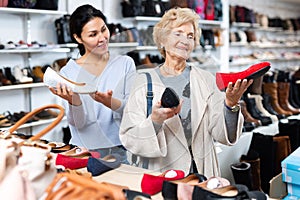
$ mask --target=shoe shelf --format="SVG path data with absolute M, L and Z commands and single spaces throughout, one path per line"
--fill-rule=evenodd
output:
M 138 16 L 134 17 L 128 17 L 123 19 L 126 20 L 137 22 L 158 22 L 161 18 L 162 17 L 158 17 L 142 16 Z M 221 27 L 223 23 L 222 21 L 210 20 L 199 20 L 200 27 L 201 26 L 217 27 Z
M 287 62 L 292 61 L 290 62 L 300 61 L 300 58 L 286 59 L 281 59 L 275 58 L 277 59 L 271 58 L 269 59 L 254 59 L 251 61 L 234 61 L 233 63 L 229 63 L 230 67 L 230 68 L 242 66 L 247 66 L 255 64 L 259 62 L 269 61 L 270 62 Z M 237 70 L 241 70 L 239 67 Z
M 254 43 L 250 44 L 247 42 L 231 42 L 230 45 L 230 47 L 239 47 L 254 48 L 265 49 L 288 48 L 300 48 L 300 43 L 298 42 L 294 42 L 294 45 L 293 43 L 279 44 L 273 43 L 275 44 L 263 43 Z
M 132 47 L 136 47 L 138 46 L 138 42 L 130 42 L 126 43 L 128 42 L 124 42 L 118 43 L 110 42 L 109 45 L 109 47 L 114 48 L 125 48 Z
M 57 119 L 55 118 L 51 118 L 53 119 L 40 119 L 40 120 L 28 123 L 26 123 L 20 126 L 18 129 L 31 128 L 37 126 L 46 125 L 51 123 L 55 120 Z M 0 128 L 2 130 L 8 130 L 11 128 L 9 127 L 2 127 L 4 128 Z M 67 119 L 65 115 L 62 120 L 63 121 L 65 121 Z
M 20 84 L 14 85 L 0 86 L 0 91 L 14 90 L 19 89 L 27 89 L 41 87 L 46 87 L 44 83 L 42 82 L 38 83 L 32 83 Z
M 22 54 L 23 53 L 48 53 L 46 52 L 53 53 L 67 53 L 71 52 L 71 49 L 69 48 L 28 48 L 24 49 L 8 49 L 0 50 L 0 53 L 16 53 L 14 54 L 18 53 Z
M 64 15 L 68 13 L 64 11 L 45 10 L 35 9 L 18 8 L 12 8 L 4 7 L 0 7 L 0 13 L 5 13 L 16 14 L 20 14 L 22 15 L 27 13 L 28 14 L 35 14 L 42 15 L 40 14 L 55 15 Z

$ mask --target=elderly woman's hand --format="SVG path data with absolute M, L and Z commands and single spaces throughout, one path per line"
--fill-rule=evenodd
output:
M 166 120 L 173 117 L 178 114 L 179 114 L 180 111 L 182 106 L 183 100 L 181 100 L 179 105 L 177 107 L 171 108 L 163 108 L 161 105 L 161 101 L 160 101 L 153 105 L 152 110 L 151 117 L 152 121 L 156 123 L 161 124 Z
M 252 78 L 251 80 L 243 79 L 244 80 L 238 79 L 234 85 L 233 84 L 232 82 L 229 83 L 227 88 L 226 91 L 226 97 L 225 102 L 227 106 L 231 107 L 237 104 L 240 100 L 243 94 L 247 89 L 253 82 Z

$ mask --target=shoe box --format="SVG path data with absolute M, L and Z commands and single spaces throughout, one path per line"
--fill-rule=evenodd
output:
M 281 162 L 282 172 L 282 180 L 287 183 L 287 190 L 288 194 L 287 198 L 291 199 L 294 195 L 298 200 L 300 197 L 300 147 L 299 147 Z

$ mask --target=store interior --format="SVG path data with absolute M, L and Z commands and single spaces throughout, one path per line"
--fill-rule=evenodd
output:
M 281 179 L 282 167 L 281 162 L 299 147 L 300 143 L 300 16 L 300 0 L 267 0 L 263 1 L 255 0 L 223 0 L 214 2 L 214 15 L 202 15 L 199 24 L 202 30 L 202 34 L 199 47 L 194 50 L 188 62 L 209 71 L 214 75 L 218 72 L 233 73 L 245 70 L 250 66 L 257 63 L 267 61 L 271 63 L 271 68 L 267 73 L 255 80 L 245 93 L 240 103 L 243 116 L 245 120 L 241 137 L 234 146 L 226 146 L 216 142 L 217 155 L 222 177 L 233 183 L 240 181 L 245 185 L 249 185 L 249 174 L 238 174 L 231 166 L 239 164 L 244 161 L 252 164 L 251 179 L 253 190 L 259 190 L 269 195 L 270 199 L 281 199 L 289 193 L 286 183 Z M 72 43 L 68 34 L 68 17 L 79 5 L 90 4 L 101 10 L 105 14 L 111 35 L 109 47 L 112 56 L 122 54 L 132 57 L 138 70 L 142 71 L 153 68 L 164 61 L 154 44 L 152 36 L 153 26 L 170 6 L 170 2 L 182 3 L 191 1 L 153 0 L 154 9 L 146 9 L 141 7 L 136 13 L 124 4 L 130 0 L 111 1 L 103 0 L 57 0 L 56 6 L 51 8 L 9 7 L 0 1 L 0 83 L 1 102 L 0 107 L 0 130 L 8 130 L 30 111 L 45 105 L 54 104 L 62 105 L 62 100 L 53 95 L 43 82 L 43 74 L 49 66 L 58 72 L 71 57 L 75 59 L 80 56 L 76 45 Z M 161 174 L 157 172 L 123 166 L 119 170 L 115 169 L 93 178 L 99 182 L 103 181 L 127 186 L 131 189 L 141 192 L 140 184 L 143 173 Z M 59 113 L 56 109 L 50 108 L 42 111 L 18 127 L 17 131 L 25 135 L 35 135 L 57 120 Z M 48 132 L 40 138 L 46 141 L 68 144 L 70 135 L 65 115 L 59 123 Z M 272 185 L 270 181 L 279 175 L 280 182 Z M 161 193 L 152 196 L 152 199 L 162 199 Z M 297 189 L 293 190 L 300 195 L 300 181 Z M 80 169 L 78 173 L 86 174 L 86 169 Z

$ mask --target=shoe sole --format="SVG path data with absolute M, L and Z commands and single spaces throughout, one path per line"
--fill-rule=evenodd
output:
M 270 68 L 270 66 L 266 66 L 268 67 L 265 67 L 260 70 L 259 70 L 247 77 L 245 78 L 248 79 L 255 79 L 265 74 Z

